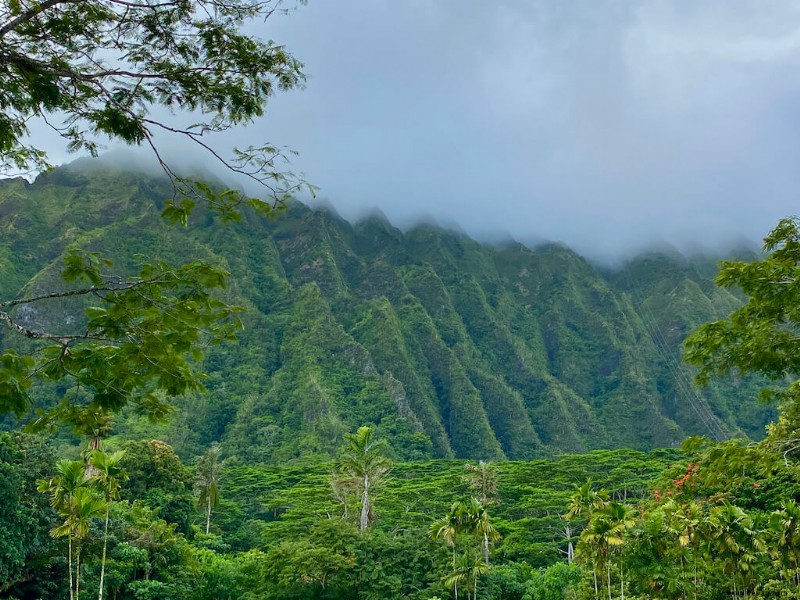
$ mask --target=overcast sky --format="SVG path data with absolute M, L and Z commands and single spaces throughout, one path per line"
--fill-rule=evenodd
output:
M 800 3 L 787 0 L 581 0 L 309 0 L 308 5 L 251 29 L 284 44 L 306 64 L 307 88 L 274 98 L 265 119 L 234 136 L 242 144 L 268 141 L 289 146 L 301 152 L 294 164 L 345 217 L 352 218 L 377 206 L 396 224 L 406 225 L 425 214 L 479 237 L 510 235 L 523 241 L 544 238 L 563 241 L 586 255 L 609 259 L 654 240 L 682 246 L 761 238 L 780 217 L 800 211 Z

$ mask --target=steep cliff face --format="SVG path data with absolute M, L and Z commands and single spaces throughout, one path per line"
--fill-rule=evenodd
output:
M 691 373 L 680 362 L 680 344 L 695 326 L 728 313 L 740 300 L 712 283 L 714 259 L 665 254 L 640 256 L 614 272 L 600 269 L 559 244 L 533 249 L 517 244 L 487 247 L 459 234 L 425 225 L 404 233 L 377 216 L 352 225 L 331 213 L 295 204 L 273 221 L 253 218 L 225 226 L 201 211 L 187 230 L 170 226 L 159 217 L 161 201 L 169 192 L 164 183 L 145 174 L 75 165 L 58 169 L 30 185 L 21 180 L 0 181 L 0 289 L 4 298 L 58 284 L 58 266 L 64 250 L 77 246 L 108 253 L 124 271 L 137 254 L 174 261 L 200 258 L 224 264 L 231 274 L 230 301 L 247 306 L 246 327 L 236 343 L 215 349 L 207 358 L 208 394 L 178 401 L 183 408 L 168 435 L 187 448 L 223 438 L 241 458 L 283 462 L 302 455 L 335 453 L 344 433 L 373 422 L 401 457 L 521 458 L 606 447 L 648 448 L 673 445 L 689 434 L 759 436 L 769 412 L 754 403 L 754 385 L 732 380 L 700 392 L 690 388 Z M 67 318 L 56 307 L 41 319 Z M 122 433 L 131 419 L 123 418 L 118 427 Z

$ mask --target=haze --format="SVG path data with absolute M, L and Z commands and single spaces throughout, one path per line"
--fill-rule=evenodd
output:
M 320 195 L 351 220 L 377 207 L 398 225 L 408 225 L 423 216 L 455 224 L 478 239 L 507 235 L 524 241 L 543 238 L 562 241 L 586 255 L 609 261 L 654 242 L 668 242 L 679 247 L 715 247 L 737 240 L 762 238 L 780 217 L 795 213 L 800 185 L 800 3 L 784 1 L 564 1 L 368 0 L 311 0 L 307 6 L 253 27 L 261 36 L 282 42 L 306 64 L 307 89 L 276 97 L 263 121 L 228 136 L 225 143 L 249 144 L 264 141 L 284 144 L 301 152 L 293 167 L 321 188 Z

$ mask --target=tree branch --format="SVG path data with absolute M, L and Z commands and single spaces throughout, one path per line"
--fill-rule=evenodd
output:
M 7 308 L 36 302 L 49 299 L 58 299 L 83 295 L 96 294 L 99 292 L 117 292 L 130 290 L 141 286 L 163 284 L 169 283 L 166 279 L 158 278 L 151 279 L 131 281 L 116 285 L 96 286 L 61 292 L 56 292 L 25 298 L 0 302 L 0 307 Z
M 18 26 L 29 21 L 49 9 L 60 4 L 77 4 L 86 0 L 48 0 L 39 3 L 32 8 L 16 17 L 1 27 L 0 28 L 0 38 L 3 37 Z

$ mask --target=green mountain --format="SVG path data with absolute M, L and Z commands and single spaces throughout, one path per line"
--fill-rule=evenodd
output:
M 228 301 L 246 306 L 245 328 L 236 343 L 213 348 L 206 358 L 207 395 L 179 400 L 181 411 L 168 430 L 159 433 L 188 454 L 220 438 L 231 453 L 247 461 L 283 462 L 307 455 L 334 454 L 344 433 L 371 422 L 390 443 L 399 458 L 452 457 L 521 459 L 557 453 L 616 447 L 645 449 L 675 445 L 687 435 L 759 437 L 771 412 L 754 402 L 756 384 L 732 379 L 699 392 L 690 386 L 691 372 L 680 363 L 680 346 L 685 335 L 697 325 L 726 314 L 741 302 L 736 296 L 713 285 L 715 259 L 666 253 L 642 255 L 618 270 L 601 269 L 565 247 L 555 244 L 532 249 L 516 243 L 485 246 L 462 234 L 422 225 L 404 233 L 377 215 L 352 225 L 329 210 L 313 210 L 297 202 L 273 221 L 249 216 L 239 223 L 222 224 L 211 214 L 199 210 L 187 229 L 170 226 L 159 215 L 164 199 L 172 195 L 168 182 L 153 176 L 80 161 L 37 178 L 31 185 L 20 179 L 0 181 L 0 297 L 9 298 L 55 287 L 64 251 L 79 246 L 109 254 L 122 272 L 131 268 L 135 254 L 181 262 L 200 258 L 224 265 L 232 275 Z M 57 327 L 74 310 L 55 305 L 23 318 Z M 125 414 L 118 425 L 119 434 L 150 427 Z M 20 343 L 3 330 L 0 344 Z

